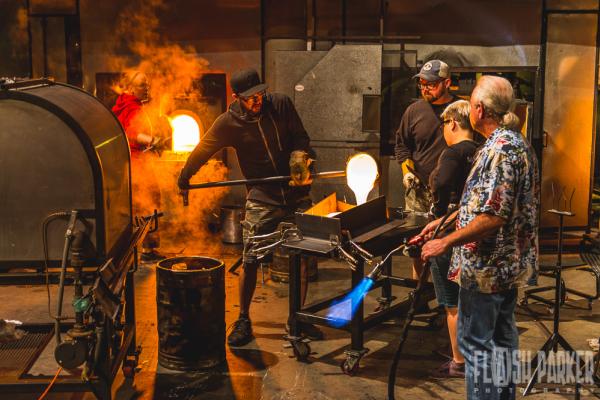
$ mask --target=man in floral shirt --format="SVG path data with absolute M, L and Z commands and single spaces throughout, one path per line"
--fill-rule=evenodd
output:
M 512 111 L 514 107 L 513 88 L 505 78 L 484 75 L 479 81 L 470 98 L 470 118 L 472 126 L 487 139 L 477 156 L 467 181 L 458 212 L 456 231 L 441 239 L 428 241 L 422 249 L 423 260 L 436 256 L 453 247 L 452 263 L 448 277 L 460 284 L 459 307 L 459 340 L 466 365 L 467 399 L 515 399 L 515 382 L 511 382 L 512 355 L 518 348 L 518 333 L 514 316 L 517 297 L 517 289 L 538 266 L 538 221 L 539 191 L 537 161 L 530 146 L 518 131 L 518 118 Z M 430 235 L 440 221 L 433 221 L 423 231 L 423 235 Z M 499 375 L 497 367 L 499 362 L 505 367 Z

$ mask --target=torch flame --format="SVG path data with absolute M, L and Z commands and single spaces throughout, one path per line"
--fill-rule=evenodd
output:
M 347 164 L 346 170 L 347 184 L 354 193 L 356 198 L 356 204 L 360 205 L 366 202 L 368 194 L 370 193 L 378 176 L 378 169 L 377 164 L 373 157 L 366 153 L 359 153 L 350 158 Z
M 201 126 L 197 119 L 186 113 L 179 113 L 170 118 L 169 121 L 172 128 L 172 150 L 175 152 L 191 152 L 200 141 Z

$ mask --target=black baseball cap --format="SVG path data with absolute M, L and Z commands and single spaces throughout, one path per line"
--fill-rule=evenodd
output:
M 448 65 L 444 62 L 440 60 L 430 60 L 423 65 L 419 73 L 413 76 L 413 79 L 420 78 L 430 82 L 438 81 L 442 79 L 450 78 L 450 69 Z
M 261 82 L 257 71 L 251 68 L 245 69 L 233 73 L 230 79 L 230 84 L 233 92 L 238 95 L 244 97 L 248 97 L 267 89 L 267 85 Z

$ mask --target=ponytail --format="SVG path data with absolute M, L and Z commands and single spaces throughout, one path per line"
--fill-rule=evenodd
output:
M 508 111 L 504 114 L 501 119 L 500 124 L 504 127 L 511 130 L 515 130 L 515 131 L 519 128 L 520 122 L 520 120 L 518 116 L 513 112 Z

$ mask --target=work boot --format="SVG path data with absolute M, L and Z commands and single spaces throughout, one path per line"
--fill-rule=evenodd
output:
M 154 250 L 152 250 L 148 252 L 142 252 L 140 258 L 141 262 L 155 262 L 160 261 L 166 258 L 167 257 Z
M 251 341 L 253 337 L 252 332 L 251 321 L 246 318 L 240 318 L 234 322 L 232 330 L 227 339 L 228 344 L 231 346 L 241 346 L 245 345 Z
M 453 360 L 449 360 L 431 372 L 431 376 L 438 378 L 465 378 L 465 363 L 457 363 Z
M 299 322 L 298 325 L 301 337 L 302 335 L 314 341 L 323 340 L 324 336 L 322 331 L 314 325 L 309 323 Z M 286 323 L 285 328 L 286 333 L 289 333 L 289 325 L 290 324 Z

